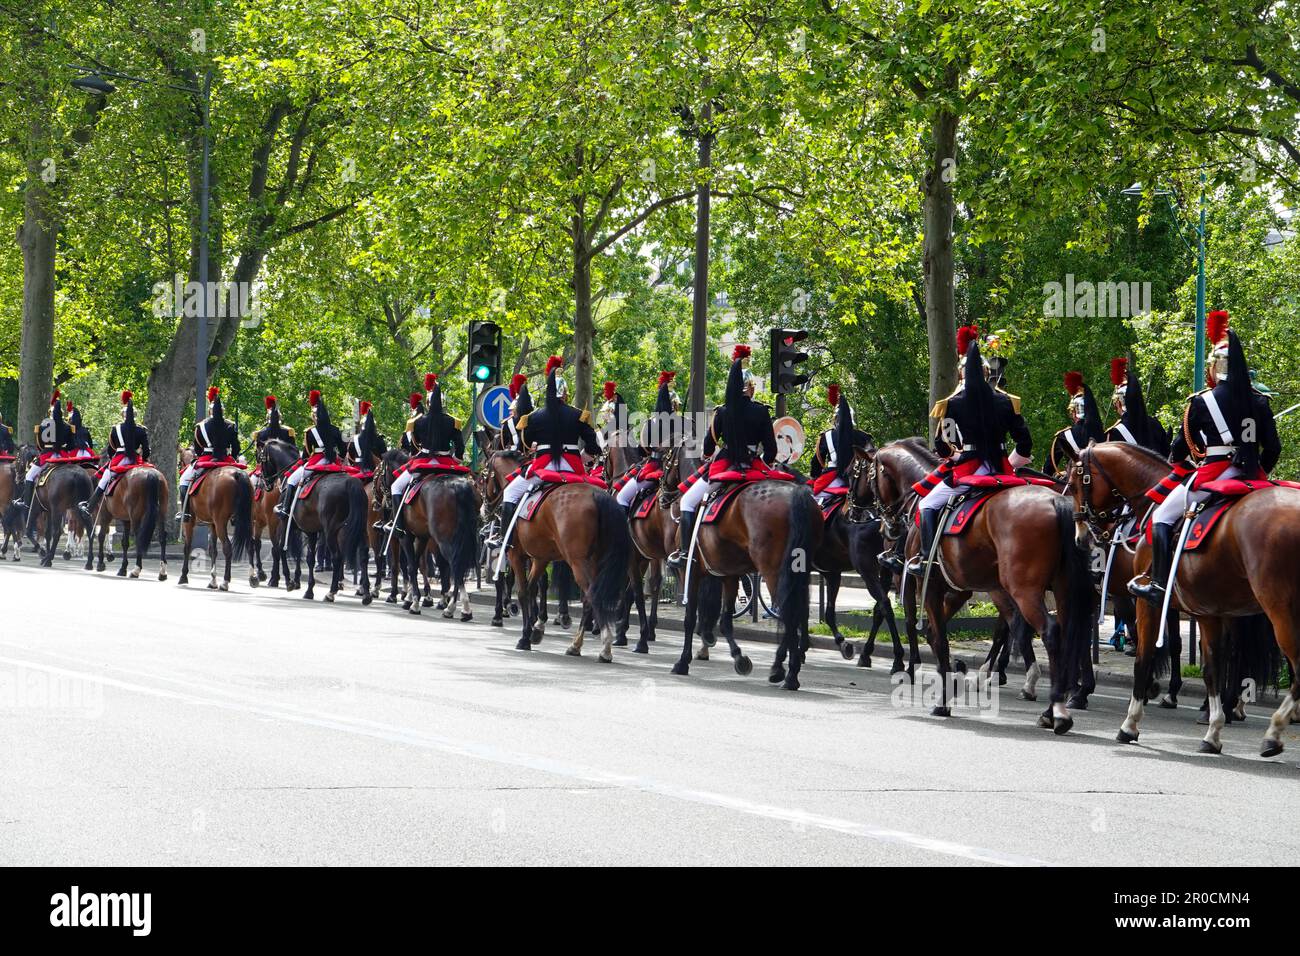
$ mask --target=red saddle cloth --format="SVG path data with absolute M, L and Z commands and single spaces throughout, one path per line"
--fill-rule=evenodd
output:
M 725 459 L 716 460 L 709 465 L 708 480 L 712 482 L 750 482 L 769 479 L 793 481 L 795 476 L 775 469 L 755 457 L 744 471 L 738 470 Z
M 430 458 L 413 458 L 406 465 L 407 470 L 418 473 L 440 472 L 461 473 L 469 473 L 470 469 L 458 460 L 450 456 L 437 455 Z
M 657 487 L 648 492 L 642 492 L 640 496 L 634 503 L 631 513 L 632 520 L 638 520 L 647 518 L 655 508 L 657 500 Z
M 221 467 L 234 467 L 243 470 L 247 470 L 247 465 L 230 456 L 219 459 L 212 458 L 211 456 L 203 455 L 196 459 L 193 463 L 194 467 L 201 469 L 211 469 Z
M 76 464 L 85 463 L 94 465 L 97 459 L 92 458 L 76 457 L 68 454 L 57 452 L 43 452 L 38 456 L 38 461 L 40 465 L 55 464 Z
M 822 473 L 816 478 L 811 481 L 811 488 L 815 494 L 845 495 L 848 491 L 847 484 L 842 487 L 834 488 L 829 487 L 837 477 L 836 471 L 832 469 Z
M 345 472 L 348 466 L 343 462 L 337 459 L 333 462 L 329 462 L 321 452 L 315 452 L 307 459 L 305 466 L 308 471 L 322 473 Z
M 714 523 L 720 519 L 727 507 L 735 498 L 741 490 L 755 483 L 751 481 L 739 481 L 726 486 L 707 501 L 701 520 L 705 524 Z
M 847 497 L 845 493 L 840 493 L 837 496 L 823 502 L 821 506 L 823 522 L 827 524 L 832 520 L 835 515 L 845 504 Z

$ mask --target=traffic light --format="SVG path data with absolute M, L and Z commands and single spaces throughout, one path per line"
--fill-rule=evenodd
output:
M 771 364 L 770 387 L 772 393 L 777 395 L 792 393 L 808 382 L 810 377 L 806 374 L 800 374 L 799 365 L 808 359 L 808 353 L 797 350 L 797 344 L 808 337 L 807 331 L 776 328 L 770 331 Z
M 492 321 L 473 321 L 469 323 L 467 355 L 467 380 L 472 383 L 487 384 L 496 384 L 499 380 L 502 335 L 500 327 Z

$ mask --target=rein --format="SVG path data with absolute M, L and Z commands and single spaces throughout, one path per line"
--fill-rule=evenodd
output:
M 1074 520 L 1085 523 L 1095 538 L 1101 543 L 1108 543 L 1121 524 L 1126 510 L 1131 510 L 1129 501 L 1118 489 L 1117 484 L 1101 463 L 1095 459 L 1091 444 L 1081 454 L 1074 471 L 1080 481 L 1082 504 L 1082 510 L 1075 510 Z M 1098 510 L 1093 505 L 1091 499 L 1092 472 L 1094 468 L 1109 490 L 1109 494 L 1117 503 L 1111 508 Z

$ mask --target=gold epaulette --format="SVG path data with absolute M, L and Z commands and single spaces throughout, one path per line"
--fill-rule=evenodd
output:
M 591 409 L 587 407 L 580 415 L 580 422 L 586 424 L 590 424 L 591 420 Z
M 519 431 L 526 429 L 528 421 L 532 413 L 528 413 L 517 419 L 516 428 Z
M 1021 398 L 1002 389 L 999 388 L 995 390 L 1007 396 L 1012 401 L 1013 410 L 1017 415 L 1021 414 Z
M 461 420 L 453 416 L 449 416 L 453 422 L 456 429 L 459 430 L 464 426 Z
M 1205 457 L 1205 451 L 1196 443 L 1190 424 L 1190 415 L 1191 403 L 1190 398 L 1185 407 L 1183 418 L 1183 435 L 1188 448 L 1189 454 L 1193 459 L 1199 459 Z M 1200 392 L 1194 393 L 1193 397 Z M 1205 389 L 1201 391 L 1207 391 L 1210 389 Z
M 947 398 L 936 401 L 928 416 L 933 419 L 940 419 L 946 417 L 946 408 L 948 400 Z
M 409 433 L 413 432 L 414 426 L 418 416 L 412 416 L 407 419 L 405 431 Z
M 286 431 L 292 440 L 296 440 L 297 435 L 294 429 L 286 426 Z

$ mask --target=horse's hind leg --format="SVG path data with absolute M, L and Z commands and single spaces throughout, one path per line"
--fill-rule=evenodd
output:
M 706 609 L 705 613 L 711 612 L 717 617 L 719 632 L 727 643 L 735 672 L 742 676 L 746 676 L 752 672 L 752 662 L 734 638 L 734 623 L 735 605 L 740 583 L 739 578 L 731 577 L 722 580 L 719 592 L 719 606 L 715 609 Z
M 126 576 L 128 570 L 130 550 L 131 528 L 131 520 L 129 517 L 123 523 L 123 528 L 121 545 L 122 551 L 122 560 L 116 576 L 122 577 Z M 139 536 L 137 536 L 137 546 L 139 542 Z
M 826 571 L 822 576 L 826 586 L 826 600 L 824 614 L 825 622 L 829 628 L 836 646 L 846 660 L 851 660 L 853 656 L 853 649 L 852 642 L 846 642 L 838 627 L 836 608 L 836 603 L 842 580 L 842 574 L 838 572 Z
M 308 542 L 307 567 L 308 583 L 303 598 L 309 600 L 314 600 L 315 569 L 318 551 L 318 533 L 307 534 Z
M 675 675 L 687 675 L 689 671 L 694 633 L 700 602 L 700 578 L 704 572 L 697 568 L 691 576 L 690 585 L 686 597 L 686 607 L 683 624 L 683 645 L 681 653 L 678 659 L 671 668 L 671 673 Z

